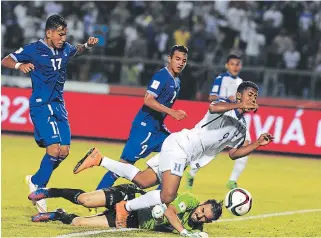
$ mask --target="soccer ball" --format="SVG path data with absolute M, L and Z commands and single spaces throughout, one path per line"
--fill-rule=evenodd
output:
M 250 193 L 246 190 L 242 188 L 237 188 L 230 190 L 227 194 L 225 198 L 225 206 L 229 212 L 231 212 L 233 215 L 240 216 L 244 215 L 250 211 L 252 206 L 252 197 Z
M 155 205 L 152 210 L 152 216 L 156 219 L 162 218 L 166 209 L 163 205 Z

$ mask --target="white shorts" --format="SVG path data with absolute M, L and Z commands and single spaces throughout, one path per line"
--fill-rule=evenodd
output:
M 182 177 L 187 163 L 187 155 L 181 148 L 176 139 L 176 134 L 172 134 L 168 137 L 167 137 L 162 146 L 161 152 L 157 154 L 147 161 L 146 163 L 149 167 L 153 169 L 157 176 L 160 182 L 162 183 L 162 173 L 165 171 L 170 170 L 172 175 L 176 175 L 180 177 Z

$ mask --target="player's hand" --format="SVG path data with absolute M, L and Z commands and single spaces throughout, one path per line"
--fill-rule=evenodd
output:
M 179 110 L 173 110 L 171 114 L 170 115 L 174 118 L 179 121 L 182 120 L 187 117 L 187 115 L 185 111 Z
M 262 133 L 264 134 L 261 134 L 257 141 L 260 146 L 264 146 L 268 144 L 274 140 L 274 138 L 271 134 L 267 133 Z
M 240 104 L 240 108 L 247 112 L 252 111 L 250 110 L 256 111 L 257 111 L 257 110 L 259 107 L 257 103 L 255 103 L 251 100 L 250 100 L 246 102 L 241 102 Z
M 190 232 L 185 229 L 181 231 L 180 234 L 181 236 L 188 237 L 197 238 L 201 238 L 202 236 L 201 232 Z
M 29 72 L 34 70 L 35 69 L 34 65 L 30 63 L 28 63 L 20 65 L 18 69 L 22 72 L 26 74 L 26 73 L 30 73 Z
M 97 39 L 99 38 L 93 37 L 90 36 L 88 39 L 87 43 L 88 47 L 92 47 L 97 44 L 99 40 Z

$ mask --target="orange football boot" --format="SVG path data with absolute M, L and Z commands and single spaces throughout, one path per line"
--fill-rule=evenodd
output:
M 75 174 L 76 174 L 88 168 L 90 168 L 94 166 L 99 166 L 103 157 L 103 156 L 97 148 L 91 148 L 85 156 L 85 157 L 78 162 L 73 171 L 74 173 Z

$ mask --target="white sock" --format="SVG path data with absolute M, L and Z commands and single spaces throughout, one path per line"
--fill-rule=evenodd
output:
M 240 158 L 235 161 L 235 164 L 231 175 L 229 180 L 232 181 L 237 181 L 240 175 L 243 171 L 245 169 L 248 158 L 248 156 L 246 156 L 241 158 Z
M 131 181 L 133 180 L 133 179 L 137 174 L 140 170 L 134 166 L 133 165 L 120 162 L 113 160 L 107 157 L 103 157 L 103 158 L 100 165 L 101 166 L 115 173 L 119 176 L 127 179 Z
M 145 208 L 152 207 L 158 204 L 162 204 L 160 196 L 160 190 L 152 190 L 154 191 L 150 191 L 143 195 L 139 197 L 134 199 L 127 202 L 125 206 L 127 211 L 133 211 Z
M 191 168 L 189 172 L 191 177 L 195 178 L 193 177 L 195 177 L 197 172 L 198 172 L 199 169 L 198 168 L 194 169 Z

